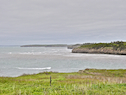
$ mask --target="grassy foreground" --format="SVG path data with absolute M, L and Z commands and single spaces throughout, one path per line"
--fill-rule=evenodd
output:
M 17 77 L 0 77 L 0 95 L 126 95 L 126 70 L 118 69 L 120 70 L 105 70 L 91 69 L 88 69 L 84 70 L 80 70 L 79 72 L 71 73 L 64 73 L 46 72 L 37 74 L 29 75 L 24 75 Z M 50 84 L 50 75 L 52 79 L 51 83 L 51 87 Z

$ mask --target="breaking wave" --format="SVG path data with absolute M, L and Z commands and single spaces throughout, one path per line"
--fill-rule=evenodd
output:
M 17 69 L 21 69 L 32 70 L 50 70 L 51 68 L 51 67 L 39 68 L 25 68 L 17 67 Z

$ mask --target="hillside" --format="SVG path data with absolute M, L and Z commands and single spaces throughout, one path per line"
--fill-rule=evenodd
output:
M 38 74 L 34 74 L 30 75 L 31 74 L 25 74 L 21 76 L 17 77 L 0 77 L 0 95 L 126 95 L 126 69 L 111 70 L 101 69 L 88 69 L 88 68 L 84 70 L 80 70 L 79 72 L 70 73 L 66 73 L 48 72 L 42 72 Z
M 113 54 L 126 55 L 126 42 L 118 41 L 117 42 L 105 43 L 101 43 L 87 44 L 81 45 L 80 47 L 76 48 L 75 47 L 72 51 L 72 53 L 91 53 L 106 54 Z

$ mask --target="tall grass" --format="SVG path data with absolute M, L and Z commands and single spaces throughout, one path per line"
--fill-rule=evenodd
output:
M 110 70 L 104 72 L 101 70 L 95 70 L 97 71 L 90 70 L 86 70 L 86 74 L 85 71 L 82 73 L 57 73 L 47 72 L 31 75 L 25 75 L 18 77 L 13 78 L 11 77 L 0 77 L 0 95 L 126 95 L 126 79 L 125 75 L 126 73 L 124 70 L 122 75 L 124 76 L 108 75 L 107 76 L 107 72 L 110 73 L 114 73 L 114 71 Z M 50 85 L 50 75 L 52 78 L 52 82 L 50 87 Z M 122 70 L 118 70 L 115 72 L 120 72 Z M 99 74 L 97 75 L 96 72 L 101 74 Z M 89 73 L 87 75 L 87 72 L 91 72 Z

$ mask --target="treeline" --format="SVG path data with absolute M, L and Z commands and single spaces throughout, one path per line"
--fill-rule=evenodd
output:
M 85 44 L 81 45 L 80 48 L 84 48 L 95 49 L 108 48 L 115 50 L 121 50 L 119 51 L 126 49 L 126 42 L 120 41 L 115 41 L 117 42 L 105 43 L 97 43 Z

